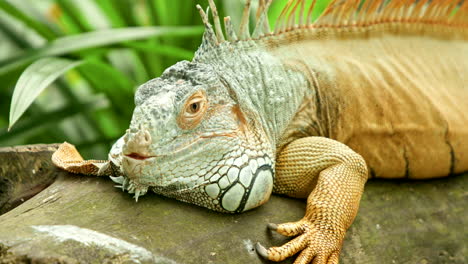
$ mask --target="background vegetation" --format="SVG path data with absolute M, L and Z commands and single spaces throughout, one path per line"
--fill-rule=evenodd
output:
M 207 0 L 4 0 L 0 1 L 0 146 L 9 146 L 22 144 L 68 142 L 75 144 L 86 157 L 104 159 L 113 142 L 124 133 L 128 126 L 134 106 L 133 95 L 138 85 L 160 75 L 164 69 L 181 60 L 190 60 L 200 43 L 203 28 L 195 5 L 208 6 Z M 27 106 L 29 100 L 35 98 L 34 93 L 42 92 L 8 133 L 10 105 L 15 86 L 38 88 L 33 93 L 31 89 L 19 93 L 15 107 Z M 230 14 L 235 25 L 239 22 L 244 0 L 216 0 L 221 17 Z M 274 0 L 269 14 L 272 25 L 287 1 L 283 0 Z M 45 76 L 62 76 L 50 85 L 43 80 Z M 319 1 L 315 16 L 326 6 L 328 0 Z M 41 92 L 41 84 L 48 89 Z

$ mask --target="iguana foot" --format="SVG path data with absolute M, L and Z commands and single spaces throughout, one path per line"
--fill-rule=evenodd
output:
M 333 264 L 338 263 L 340 250 L 344 235 L 344 231 L 335 230 L 331 230 L 324 226 L 319 226 L 308 219 L 304 218 L 300 221 L 276 225 L 277 224 L 268 224 L 268 228 L 286 236 L 298 236 L 280 247 L 270 247 L 268 250 L 259 243 L 256 244 L 257 253 L 264 258 L 273 261 L 281 261 L 300 252 L 294 264 L 304 264 L 308 263 L 319 264 Z
M 280 247 L 272 247 L 267 250 L 259 245 L 257 247 L 258 253 L 273 261 L 281 261 L 299 252 L 300 252 L 294 264 L 303 263 L 324 264 L 337 263 L 345 233 L 353 221 L 358 209 L 360 199 L 367 177 L 367 166 L 363 158 L 348 147 L 341 143 L 330 139 L 318 137 L 307 137 L 293 141 L 283 148 L 277 156 L 275 185 L 274 191 L 279 194 L 284 194 L 299 198 L 307 198 L 306 215 L 299 221 L 276 225 L 269 223 L 268 228 L 286 236 L 297 236 L 292 240 Z

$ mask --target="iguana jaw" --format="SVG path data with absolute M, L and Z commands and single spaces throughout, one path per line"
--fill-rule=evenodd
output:
M 208 137 L 200 137 L 193 143 L 183 147 L 179 150 L 168 155 L 155 156 L 142 159 L 136 159 L 126 155 L 122 155 L 122 167 L 125 177 L 120 180 L 123 189 L 135 194 L 135 199 L 144 194 L 149 188 L 160 194 L 177 199 L 209 208 L 213 210 L 225 212 L 239 212 L 254 208 L 264 203 L 271 193 L 273 182 L 273 159 L 260 148 L 247 145 L 248 141 L 252 142 L 254 135 L 250 135 L 250 139 L 245 139 L 245 133 L 238 131 L 225 135 L 212 135 Z M 123 149 L 135 149 L 124 144 Z M 225 153 L 222 155 L 215 155 L 218 153 Z

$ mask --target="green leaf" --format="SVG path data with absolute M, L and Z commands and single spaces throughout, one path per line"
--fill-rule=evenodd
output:
M 32 118 L 20 121 L 17 126 L 13 129 L 13 133 L 7 133 L 6 131 L 0 130 L 0 145 L 7 143 L 18 138 L 34 129 L 40 130 L 40 129 L 52 127 L 57 128 L 57 124 L 65 119 L 72 117 L 72 116 L 104 109 L 108 107 L 108 102 L 104 95 L 92 97 L 72 105 L 67 105 L 56 110 L 48 112 L 44 112 L 39 116 L 35 116 Z
M 154 43 L 131 42 L 128 43 L 125 43 L 124 46 L 132 48 L 136 50 L 143 51 L 153 54 L 163 55 L 176 58 L 179 59 L 190 60 L 194 57 L 194 52 L 174 46 L 159 44 L 150 45 Z
M 57 3 L 60 9 L 62 14 L 60 15 L 68 17 L 69 21 L 80 31 L 78 32 L 84 32 L 91 31 L 94 29 L 93 28 L 89 23 L 84 16 L 76 6 L 76 2 L 65 0 L 56 0 Z
M 50 57 L 42 59 L 34 63 L 27 68 L 20 77 L 15 87 L 12 98 L 12 102 L 10 107 L 9 126 L 9 131 L 16 122 L 42 91 L 65 72 L 81 64 L 83 62 L 59 58 Z
M 0 9 L 7 13 L 18 20 L 24 23 L 25 25 L 34 30 L 40 35 L 46 39 L 51 40 L 55 38 L 57 34 L 50 29 L 45 26 L 37 21 L 26 15 L 21 11 L 6 1 L 2 0 L 1 2 L 0 0 Z
M 101 0 L 99 1 L 95 1 L 95 3 L 101 10 L 106 16 L 109 20 L 112 26 L 115 27 L 125 27 L 126 25 L 124 20 L 123 19 L 118 13 L 116 9 L 116 5 L 111 1 L 113 0 Z
M 20 67 L 42 57 L 62 55 L 90 48 L 101 47 L 111 45 L 122 42 L 132 40 L 143 39 L 156 36 L 188 36 L 201 35 L 204 29 L 200 26 L 170 27 L 155 27 L 136 27 L 109 29 L 96 31 L 59 38 L 40 48 L 31 50 L 18 58 L 11 59 L 6 63 L 0 63 L 0 76 L 18 67 Z

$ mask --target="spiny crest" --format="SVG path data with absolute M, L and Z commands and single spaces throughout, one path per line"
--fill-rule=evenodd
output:
M 267 12 L 272 0 L 259 0 L 259 5 L 256 18 L 257 22 L 253 34 L 250 34 L 249 24 L 249 20 L 251 5 L 251 0 L 247 0 L 244 8 L 239 30 L 237 34 L 232 24 L 230 16 L 224 18 L 224 26 L 225 28 L 227 41 L 231 42 L 235 42 L 239 40 L 249 40 L 253 38 L 255 39 L 270 33 L 270 30 Z M 203 44 L 210 46 L 214 46 L 225 41 L 225 36 L 224 36 L 216 6 L 213 0 L 209 0 L 209 7 L 206 12 L 202 9 L 200 5 L 197 5 L 197 9 L 199 10 L 202 20 L 205 26 L 205 32 L 203 40 Z M 210 7 L 214 23 L 214 30 L 212 25 L 209 21 L 209 11 Z
M 337 0 L 332 1 L 317 20 L 313 21 L 312 14 L 316 5 L 316 0 L 306 7 L 306 0 L 289 0 L 275 22 L 275 27 L 272 32 L 269 25 L 268 10 L 272 0 L 259 0 L 258 8 L 256 14 L 256 25 L 251 35 L 249 27 L 251 0 L 246 0 L 240 26 L 238 32 L 234 29 L 229 16 L 224 18 L 225 36 L 222 29 L 217 9 L 213 0 L 209 0 L 209 7 L 206 12 L 198 5 L 197 6 L 206 29 L 198 55 L 201 55 L 224 42 L 234 43 L 240 41 L 257 40 L 267 36 L 276 36 L 299 29 L 307 29 L 311 31 L 327 28 L 331 29 L 348 28 L 364 28 L 381 24 L 417 24 L 429 27 L 434 26 L 443 26 L 456 27 L 463 31 L 468 31 L 468 0 Z M 211 8 L 214 24 L 214 29 L 209 20 L 209 8 Z

